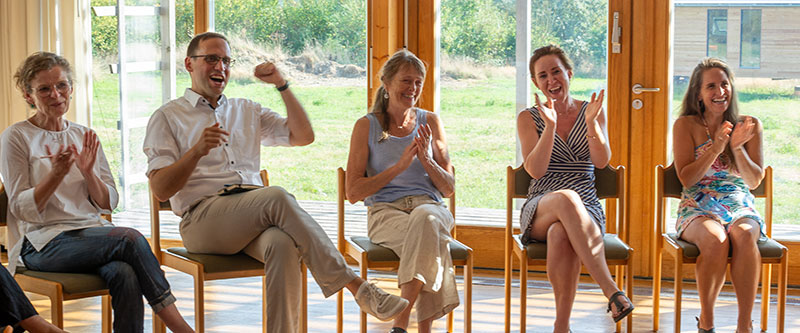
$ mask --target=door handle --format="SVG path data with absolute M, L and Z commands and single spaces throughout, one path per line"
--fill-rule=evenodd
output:
M 660 88 L 646 88 L 642 86 L 643 85 L 637 83 L 633 85 L 632 90 L 633 93 L 638 95 L 644 92 L 660 92 Z

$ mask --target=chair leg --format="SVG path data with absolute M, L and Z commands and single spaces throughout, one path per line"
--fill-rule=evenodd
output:
M 360 271 L 361 277 L 366 283 L 367 279 L 367 275 L 368 263 L 366 255 L 366 252 L 364 252 L 361 259 L 360 264 Z M 360 333 L 367 333 L 367 316 L 364 311 L 360 311 Z
M 617 288 L 619 288 L 619 290 L 625 290 L 625 283 L 623 279 L 624 277 L 622 274 L 623 267 L 619 265 L 615 265 L 617 266 L 614 266 L 614 282 L 617 284 Z M 623 322 L 619 321 L 614 324 L 614 326 L 615 332 L 619 333 L 622 332 L 622 323 Z M 628 297 L 632 297 L 629 294 Z
M 205 332 L 204 323 L 204 277 L 202 274 L 202 267 L 197 270 L 199 271 L 194 274 L 194 297 L 195 319 L 195 332 Z
M 682 261 L 676 258 L 675 262 L 674 275 L 675 294 L 674 315 L 674 329 L 675 333 L 680 333 L 681 323 L 682 280 Z M 682 258 L 683 253 L 678 253 L 678 257 Z
M 266 288 L 267 284 L 267 280 L 266 276 L 262 276 L 262 333 L 267 333 L 267 324 L 268 320 L 267 315 L 267 293 Z
M 769 310 L 771 287 L 771 269 L 772 265 L 768 264 L 762 265 L 761 287 L 762 291 L 761 298 L 761 331 L 766 333 L 768 324 Z
M 464 269 L 465 269 L 465 302 L 464 327 L 464 331 L 467 333 L 471 333 L 472 315 L 472 298 L 473 262 L 473 257 L 471 252 L 470 252 L 467 259 L 467 264 Z
M 527 290 L 527 274 L 528 266 L 527 257 L 522 257 L 524 258 L 520 258 L 520 333 L 526 333 L 526 312 Z
M 634 302 L 634 295 L 633 262 L 632 253 L 625 268 L 625 275 L 627 294 L 630 298 L 631 302 Z M 633 319 L 634 313 L 631 313 L 627 318 L 627 333 L 633 333 Z
M 60 285 L 50 297 L 51 303 L 51 312 L 52 324 L 64 330 L 63 313 L 63 292 Z
M 616 265 L 614 269 L 614 276 L 617 287 L 621 290 L 624 290 L 624 277 L 622 273 L 623 269 L 623 267 L 619 265 Z M 615 332 L 619 333 L 621 332 L 621 328 L 622 322 L 620 321 L 615 323 Z M 631 295 L 626 295 L 629 297 L 632 299 Z
M 307 333 L 308 329 L 308 316 L 307 311 L 308 307 L 307 276 L 307 268 L 305 263 L 301 263 L 302 286 L 301 289 L 302 294 L 301 305 L 301 333 Z
M 102 315 L 101 316 L 102 320 L 101 321 L 101 331 L 104 333 L 112 333 L 112 314 L 111 299 L 110 295 L 101 295 L 101 311 Z M 156 317 L 154 313 L 154 324 Z
M 342 288 L 337 294 L 337 318 L 336 316 L 337 323 L 337 327 L 336 332 L 338 333 L 342 333 L 343 331 L 343 304 L 344 292 Z
M 652 293 L 653 301 L 652 324 L 652 331 L 657 332 L 659 328 L 660 316 L 660 293 L 661 289 L 662 277 L 662 265 L 663 255 L 660 248 L 656 248 L 654 255 L 654 262 L 653 273 L 654 271 Z
M 787 290 L 788 272 L 788 251 L 784 248 L 783 257 L 779 266 L 778 289 L 777 312 L 777 333 L 784 333 L 785 317 L 785 311 Z
M 504 288 L 504 333 L 510 333 L 511 303 L 512 273 L 513 259 L 513 255 L 509 249 L 506 249 L 505 267 L 504 276 L 505 283 Z
M 454 315 L 455 309 L 447 314 L 447 328 L 446 332 L 454 332 Z

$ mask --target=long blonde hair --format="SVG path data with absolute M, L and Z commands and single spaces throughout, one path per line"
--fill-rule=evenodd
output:
M 382 129 L 382 135 L 380 141 L 385 140 L 388 136 L 390 118 L 387 113 L 388 103 L 387 92 L 384 86 L 384 82 L 388 82 L 392 80 L 397 73 L 406 65 L 411 66 L 415 69 L 422 75 L 424 80 L 426 73 L 426 65 L 415 55 L 406 49 L 402 49 L 394 53 L 381 69 L 379 75 L 381 84 L 375 94 L 373 101 L 373 105 L 370 112 L 376 115 L 380 121 Z
M 729 81 L 731 96 L 731 100 L 727 109 L 723 114 L 723 120 L 728 121 L 732 124 L 737 125 L 739 118 L 738 101 L 737 94 L 735 89 L 733 72 L 727 64 L 722 60 L 717 58 L 710 57 L 702 60 L 694 69 L 691 75 L 687 90 L 682 102 L 680 116 L 687 116 L 696 115 L 702 119 L 705 111 L 705 106 L 700 98 L 700 94 L 702 87 L 702 82 L 704 71 L 714 68 L 718 68 L 725 72 Z M 727 159 L 731 166 L 736 170 L 736 163 L 729 143 L 726 147 L 724 153 L 728 157 Z

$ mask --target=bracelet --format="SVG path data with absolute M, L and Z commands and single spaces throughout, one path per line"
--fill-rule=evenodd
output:
M 279 87 L 276 87 L 276 89 L 280 92 L 284 91 L 289 88 L 289 81 L 285 81 L 285 84 Z
M 586 137 L 590 139 L 598 139 L 598 136 L 591 135 L 587 134 Z

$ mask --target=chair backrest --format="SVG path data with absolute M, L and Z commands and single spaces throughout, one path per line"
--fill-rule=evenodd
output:
M 162 259 L 161 254 L 160 229 L 160 211 L 171 211 L 171 206 L 169 201 L 162 202 L 157 199 L 150 188 L 148 183 L 148 188 L 150 191 L 150 205 L 151 227 L 151 247 L 155 256 L 160 263 Z M 264 186 L 269 186 L 269 177 L 267 169 L 261 169 L 260 174 Z
M 345 210 L 344 202 L 347 201 L 346 190 L 346 171 L 341 167 L 337 168 L 338 182 L 337 206 L 338 226 L 338 232 L 337 241 L 340 252 L 344 253 L 344 246 L 345 242 L 344 238 L 345 232 L 345 223 L 344 214 Z M 451 195 L 447 197 L 449 209 L 455 220 L 456 212 L 456 194 L 454 190 Z M 457 230 L 456 223 L 451 231 L 452 238 L 456 238 L 457 233 L 456 228 Z M 452 169 L 455 176 L 455 168 Z
M 628 242 L 629 230 L 625 207 L 627 203 L 625 199 L 625 166 L 613 167 L 609 165 L 602 169 L 595 168 L 595 186 L 598 198 L 606 200 L 606 205 L 607 209 L 612 209 L 616 217 L 616 223 L 607 224 L 607 232 L 612 233 L 616 233 L 623 241 Z M 513 199 L 518 198 L 527 198 L 528 189 L 532 178 L 522 166 L 515 168 L 507 166 L 507 214 L 506 233 L 509 238 L 513 233 Z
M 656 206 L 656 235 L 660 235 L 665 233 L 667 213 L 665 211 L 667 198 L 681 198 L 683 187 L 677 175 L 677 171 L 673 163 L 668 166 L 660 165 L 656 166 L 655 176 Z M 771 166 L 765 167 L 765 175 L 758 187 L 750 190 L 755 198 L 765 198 L 764 219 L 768 238 L 772 236 L 772 218 L 773 196 L 773 170 Z

